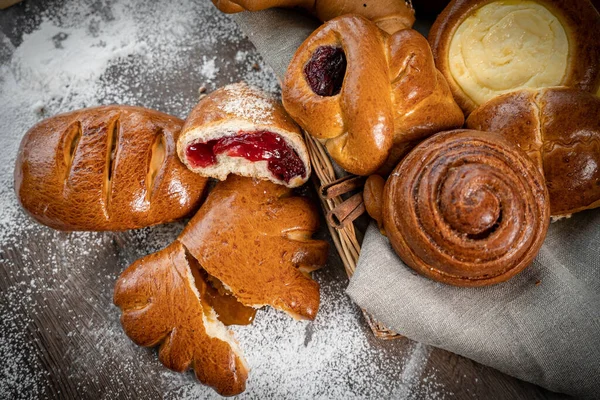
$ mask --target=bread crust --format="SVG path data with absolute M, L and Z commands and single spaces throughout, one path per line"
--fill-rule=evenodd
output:
M 359 14 L 377 24 L 379 28 L 390 34 L 402 29 L 411 28 L 415 21 L 414 10 L 409 2 L 401 0 L 379 0 L 375 1 L 359 0 L 212 0 L 217 8 L 226 13 L 235 13 L 243 11 L 257 11 L 275 7 L 301 7 L 312 13 L 324 22 L 345 14 Z
M 216 178 L 222 180 L 226 179 L 229 173 L 260 179 L 269 179 L 276 183 L 291 187 L 301 186 L 309 179 L 311 171 L 310 159 L 300 129 L 278 101 L 256 88 L 240 82 L 219 89 L 202 98 L 190 113 L 187 118 L 177 141 L 177 150 L 180 160 L 190 169 L 203 176 Z M 197 142 L 204 142 L 226 136 L 234 136 L 241 131 L 247 134 L 254 134 L 264 131 L 272 132 L 282 137 L 300 158 L 304 166 L 306 173 L 304 177 L 297 176 L 288 182 L 278 179 L 267 171 L 248 168 L 253 162 L 244 159 L 240 159 L 237 166 L 216 171 L 221 165 L 210 168 L 195 168 L 188 162 L 185 152 L 188 146 Z
M 523 151 L 500 136 L 489 133 L 470 130 L 457 130 L 438 133 L 417 146 L 397 167 L 386 182 L 383 199 L 384 228 L 394 250 L 407 265 L 421 274 L 437 281 L 457 286 L 484 286 L 506 281 L 529 265 L 537 254 L 544 240 L 550 219 L 548 195 L 541 173 Z
M 205 178 L 195 175 L 181 164 L 176 155 L 176 141 L 183 122 L 178 118 L 156 111 L 137 107 L 112 105 L 84 109 L 58 115 L 42 121 L 29 130 L 22 140 L 15 167 L 15 189 L 21 206 L 38 222 L 60 230 L 90 230 L 94 231 L 134 229 L 171 221 L 188 215 L 199 205 L 206 182 Z
M 466 123 L 469 128 L 498 133 L 527 152 L 539 169 L 544 174 L 550 197 L 552 216 L 565 216 L 583 210 L 600 207 L 600 98 L 586 92 L 567 88 L 547 88 L 536 90 L 523 90 L 499 96 L 483 104 L 470 115 Z
M 409 29 L 399 31 L 390 36 L 363 17 L 356 15 L 347 15 L 331 20 L 313 32 L 297 50 L 288 68 L 282 87 L 282 98 L 284 106 L 290 114 L 309 134 L 323 142 L 333 159 L 346 171 L 359 175 L 368 175 L 383 167 L 383 173 L 389 172 L 406 152 L 419 141 L 438 131 L 462 126 L 464 119 L 462 112 L 454 100 L 443 77 L 435 68 L 432 55 L 426 39 L 416 31 Z M 306 78 L 304 68 L 318 48 L 323 46 L 342 48 L 345 54 L 347 65 L 341 91 L 333 96 L 320 96 L 313 91 Z
M 305 198 L 292 196 L 289 188 L 266 181 L 260 181 L 233 175 L 225 181 L 218 183 L 208 196 L 204 204 L 188 224 L 178 239 L 209 274 L 222 282 L 240 302 L 247 306 L 258 307 L 268 305 L 302 319 L 315 319 L 319 305 L 319 285 L 304 273 L 322 267 L 327 260 L 328 242 L 311 239 L 311 235 L 317 230 L 319 222 L 317 209 Z
M 181 243 L 176 241 L 164 249 L 137 260 L 121 274 L 115 285 L 114 302 L 122 311 L 121 323 L 126 334 L 138 345 L 149 347 L 159 346 L 159 360 L 170 369 L 181 373 L 193 367 L 196 377 L 203 383 L 212 387 L 221 395 L 230 396 L 244 392 L 248 373 L 248 368 L 232 334 L 215 319 L 212 310 L 207 309 L 205 302 L 195 285 L 207 283 L 193 281 L 200 277 L 194 274 L 187 260 L 185 249 Z M 213 326 L 212 331 L 208 326 Z
M 568 36 L 570 52 L 568 60 L 567 73 L 559 85 L 577 88 L 589 92 L 595 92 L 600 89 L 600 37 L 598 33 L 600 29 L 600 14 L 588 0 L 534 0 L 539 4 L 543 5 L 555 15 L 564 26 Z M 452 38 L 456 30 L 461 23 L 476 10 L 498 0 L 452 0 L 437 18 L 430 30 L 428 37 L 437 67 L 445 77 L 456 100 L 467 116 L 479 105 L 466 94 L 451 74 L 448 55 Z

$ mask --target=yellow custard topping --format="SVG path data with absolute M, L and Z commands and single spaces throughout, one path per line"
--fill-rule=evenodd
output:
M 507 0 L 492 2 L 478 9 L 464 20 L 456 30 L 451 40 L 449 54 L 450 73 L 461 88 L 476 104 L 480 104 L 499 94 L 523 88 L 534 88 L 560 85 L 566 73 L 568 63 L 569 47 L 568 39 L 563 25 L 546 7 L 534 1 Z

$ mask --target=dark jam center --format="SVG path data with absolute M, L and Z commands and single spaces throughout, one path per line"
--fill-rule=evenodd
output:
M 317 48 L 304 68 L 304 73 L 311 88 L 315 93 L 321 96 L 332 96 L 339 93 L 342 86 L 347 64 L 345 54 L 342 48 L 330 46 L 322 46 Z
M 306 170 L 302 161 L 298 155 L 285 141 L 280 135 L 267 131 L 259 131 L 250 133 L 240 132 L 235 136 L 225 137 L 202 143 L 196 143 L 187 147 L 186 155 L 192 167 L 199 167 L 204 168 L 216 164 L 218 154 L 225 154 L 230 157 L 242 157 L 252 162 L 267 161 L 269 170 L 275 177 L 286 182 L 297 176 L 306 177 Z

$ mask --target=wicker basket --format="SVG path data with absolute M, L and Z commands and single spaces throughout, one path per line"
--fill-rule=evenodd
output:
M 339 228 L 334 228 L 328 220 L 327 225 L 331 235 L 332 239 L 344 266 L 348 277 L 351 277 L 355 271 L 361 247 L 356 235 L 355 227 L 353 223 L 346 224 Z M 318 181 L 315 183 L 319 192 L 321 187 L 333 183 L 337 178 L 331 161 L 324 147 L 320 142 L 304 132 L 304 135 L 313 169 Z M 393 339 L 401 336 L 387 328 L 363 310 L 363 313 L 368 324 L 376 337 L 384 339 Z M 329 199 L 321 197 L 321 202 L 325 215 L 329 214 L 334 208 L 342 204 L 343 200 L 340 195 Z

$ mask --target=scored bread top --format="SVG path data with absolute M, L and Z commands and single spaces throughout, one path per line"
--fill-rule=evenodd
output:
M 186 216 L 198 206 L 207 180 L 189 171 L 175 155 L 177 138 L 183 123 L 180 119 L 157 111 L 136 107 L 111 105 L 89 108 L 58 115 L 40 122 L 28 131 L 22 141 L 15 168 L 15 189 L 20 203 L 36 220 L 55 229 L 68 230 L 127 230 L 167 222 Z
M 245 305 L 257 307 L 269 305 L 286 312 L 297 318 L 314 319 L 319 306 L 319 285 L 306 274 L 324 265 L 327 257 L 328 243 L 310 238 L 319 225 L 318 213 L 306 198 L 291 196 L 291 189 L 265 181 L 260 181 L 232 175 L 225 181 L 218 183 L 208 196 L 206 201 L 184 230 L 178 239 L 209 274 L 218 279 Z
M 222 180 L 230 173 L 257 178 L 267 178 L 277 183 L 292 187 L 300 186 L 309 178 L 311 170 L 309 155 L 300 129 L 279 102 L 262 91 L 243 82 L 239 82 L 221 88 L 202 98 L 195 108 L 188 115 L 177 143 L 177 151 L 180 159 L 187 167 L 204 176 L 212 177 Z M 186 156 L 186 150 L 191 144 L 202 143 L 229 136 L 235 136 L 240 133 L 250 135 L 260 133 L 262 130 L 278 134 L 296 153 L 304 165 L 306 172 L 305 176 L 293 178 L 289 183 L 276 179 L 263 169 L 249 168 L 248 165 L 259 165 L 266 163 L 261 161 L 255 162 L 239 159 L 232 161 L 233 157 L 226 160 L 220 158 L 216 166 L 197 168 L 190 164 Z

